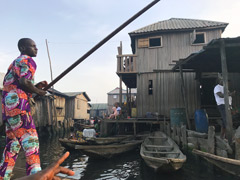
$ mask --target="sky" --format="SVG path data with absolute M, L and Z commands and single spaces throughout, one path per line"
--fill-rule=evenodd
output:
M 19 54 L 17 47 L 17 43 L 20 38 L 28 37 L 32 39 L 36 42 L 38 49 L 38 55 L 34 59 L 38 65 L 35 77 L 36 82 L 44 80 L 51 82 L 51 78 L 48 55 L 46 45 L 46 38 L 49 49 L 54 79 L 94 46 L 118 27 L 144 7 L 153 1 L 149 0 L 47 0 L 36 1 L 30 0 L 0 0 L 0 72 L 6 73 L 7 69 L 10 64 Z M 101 47 L 55 84 L 54 88 L 62 92 L 86 92 L 91 100 L 91 103 L 107 103 L 107 93 L 119 86 L 119 79 L 116 73 L 117 63 L 117 48 L 122 40 L 123 48 L 123 54 L 132 54 L 130 46 L 131 42 L 128 33 L 156 22 L 173 18 L 183 18 L 209 20 L 229 23 L 222 36 L 223 37 L 236 37 L 240 36 L 240 23 L 239 18 L 240 0 L 203 0 L 199 1 L 191 0 L 162 0 L 130 24 Z M 122 88 L 126 89 L 124 83 Z

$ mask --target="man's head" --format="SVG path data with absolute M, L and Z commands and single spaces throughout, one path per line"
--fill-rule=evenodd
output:
M 117 101 L 114 105 L 115 107 L 119 107 L 119 103 Z
M 19 40 L 18 43 L 18 48 L 21 53 L 21 55 L 27 55 L 31 57 L 36 57 L 38 49 L 37 48 L 35 43 L 32 39 L 28 38 L 23 38 Z
M 222 78 L 218 78 L 218 83 L 219 85 L 223 85 L 223 79 Z

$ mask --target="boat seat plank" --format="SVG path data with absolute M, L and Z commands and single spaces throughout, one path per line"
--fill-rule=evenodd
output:
M 160 139 L 167 140 L 169 138 L 165 137 L 160 137 L 150 136 L 147 138 L 154 139 Z
M 142 151 L 145 153 L 158 154 L 181 154 L 178 152 L 163 152 L 149 151 Z
M 150 148 L 173 148 L 173 146 L 168 146 L 154 145 L 145 145 L 145 147 Z

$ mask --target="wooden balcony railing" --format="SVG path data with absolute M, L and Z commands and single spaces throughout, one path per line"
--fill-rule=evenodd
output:
M 133 54 L 134 55 L 117 55 L 117 73 L 134 73 L 138 72 L 136 70 L 136 58 L 137 56 Z

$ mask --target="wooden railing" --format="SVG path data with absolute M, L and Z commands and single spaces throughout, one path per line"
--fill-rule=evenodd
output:
M 136 58 L 137 56 L 133 54 L 131 55 L 117 55 L 117 73 L 134 73 L 138 72 L 136 70 Z

